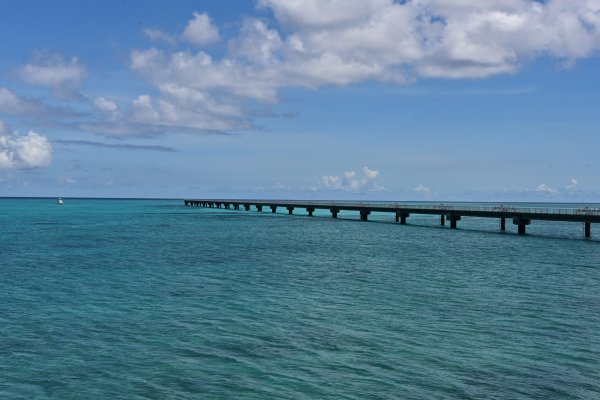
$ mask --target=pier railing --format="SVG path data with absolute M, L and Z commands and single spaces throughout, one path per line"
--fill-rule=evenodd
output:
M 322 201 L 306 200 L 248 199 L 211 199 L 200 201 L 219 203 L 261 204 L 266 205 L 274 204 L 284 206 L 313 206 L 319 208 L 350 208 L 387 209 L 391 210 L 402 209 L 425 210 L 430 211 L 434 210 L 442 212 L 469 212 L 496 213 L 501 212 L 508 213 L 553 215 L 594 216 L 600 216 L 600 207 L 564 207 L 559 208 L 553 207 L 516 207 L 509 205 L 478 206 L 443 204 L 419 204 L 403 202 L 374 202 L 352 201 L 336 201 L 326 200 Z

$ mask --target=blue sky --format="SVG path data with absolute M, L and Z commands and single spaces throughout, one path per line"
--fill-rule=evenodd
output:
M 513 201 L 600 201 L 599 147 L 600 141 L 600 3 L 596 0 L 492 0 L 479 3 L 447 0 L 367 1 L 354 0 L 169 1 L 23 1 L 0 4 L 2 48 L 0 52 L 0 196 L 348 198 L 355 199 Z

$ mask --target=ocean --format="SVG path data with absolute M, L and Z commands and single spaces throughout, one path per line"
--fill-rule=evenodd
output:
M 368 222 L 359 221 L 358 213 L 342 212 L 336 221 L 321 210 L 314 217 L 280 213 L 184 207 L 182 200 L 114 200 L 68 199 L 60 206 L 53 199 L 0 199 L 0 399 L 600 399 L 600 226 L 592 225 L 592 240 L 584 240 L 582 224 L 532 221 L 526 236 L 517 236 L 516 227 L 507 221 L 507 232 L 499 232 L 498 221 L 464 217 L 455 230 L 439 226 L 438 216 L 410 216 L 407 226 L 395 223 L 393 215 L 373 214 Z

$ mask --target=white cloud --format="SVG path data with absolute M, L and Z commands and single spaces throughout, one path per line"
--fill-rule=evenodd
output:
M 596 0 L 556 0 L 543 3 L 529 0 L 489 0 L 485 2 L 434 0 L 417 0 L 398 2 L 390 0 L 365 1 L 355 0 L 333 0 L 325 2 L 314 0 L 260 0 L 260 6 L 272 9 L 278 22 L 301 47 L 305 56 L 314 60 L 325 55 L 339 59 L 346 68 L 356 64 L 373 67 L 355 76 L 354 81 L 368 79 L 403 81 L 410 78 L 429 77 L 456 78 L 479 78 L 515 71 L 525 62 L 540 55 L 548 55 L 570 63 L 593 54 L 600 49 L 600 3 Z M 312 72 L 320 75 L 321 70 Z
M 187 87 L 181 87 L 175 84 L 167 83 L 159 87 L 163 97 L 155 99 L 148 95 L 141 95 L 132 102 L 132 120 L 136 123 L 144 125 L 159 125 L 163 127 L 212 131 L 224 131 L 245 128 L 242 112 L 233 106 L 223 103 L 218 103 L 203 92 Z
M 368 192 L 378 192 L 383 191 L 386 189 L 378 183 L 377 178 L 380 171 L 370 170 L 366 165 L 363 169 L 363 177 L 357 177 L 356 171 L 349 171 L 345 172 L 343 177 L 331 175 L 322 176 L 319 182 L 321 188 L 328 190 L 337 190 L 357 193 Z
M 294 30 L 328 29 L 346 26 L 357 22 L 364 18 L 365 15 L 375 12 L 383 7 L 387 6 L 391 3 L 386 0 L 372 0 L 368 1 L 360 0 L 326 1 L 318 0 L 260 0 L 258 3 L 260 7 L 267 7 L 272 9 L 276 17 L 284 27 Z
M 379 171 L 374 170 L 370 170 L 367 166 L 364 166 L 363 169 L 363 174 L 367 179 L 371 180 L 376 179 L 379 174 Z
M 67 61 L 60 55 L 44 56 L 46 55 L 37 55 L 32 62 L 27 64 L 20 68 L 20 75 L 23 81 L 31 85 L 36 85 L 50 88 L 58 95 L 67 95 L 82 84 L 87 74 L 86 68 L 82 65 L 76 56 Z
M 413 191 L 413 192 L 424 195 L 428 195 L 431 194 L 431 189 L 428 187 L 422 184 L 420 184 L 414 188 Z
M 545 184 L 542 183 L 537 186 L 534 191 L 538 193 L 545 194 L 555 194 L 559 192 L 557 190 L 550 187 Z
M 194 12 L 194 18 L 189 21 L 182 35 L 184 39 L 195 45 L 200 46 L 214 43 L 219 40 L 219 32 L 217 27 L 212 22 L 207 14 Z
M 108 113 L 115 113 L 118 111 L 118 107 L 116 103 L 115 102 L 104 97 L 97 97 L 94 101 L 94 106 L 95 104 L 96 108 L 103 112 Z
M 162 42 L 174 45 L 177 43 L 177 40 L 171 35 L 158 29 L 146 28 L 143 31 L 144 35 L 149 39 L 156 42 Z
M 401 2 L 390 0 L 259 0 L 259 7 L 272 10 L 275 18 L 272 27 L 263 21 L 250 18 L 244 21 L 238 36 L 229 41 L 228 52 L 216 59 L 204 51 L 180 50 L 168 52 L 153 48 L 131 52 L 131 68 L 155 86 L 161 94 L 144 103 L 143 112 L 133 110 L 138 122 L 166 129 L 173 127 L 188 129 L 238 130 L 252 126 L 250 109 L 257 103 L 270 104 L 277 102 L 279 89 L 286 87 L 317 88 L 328 85 L 346 85 L 373 80 L 403 84 L 430 77 L 449 79 L 483 78 L 499 74 L 513 73 L 537 57 L 551 57 L 563 65 L 570 65 L 579 59 L 592 56 L 600 51 L 600 3 L 596 0 L 557 0 L 542 2 L 527 0 L 488 0 L 484 2 L 436 0 L 409 0 Z M 206 13 L 194 13 L 182 36 L 192 44 L 202 46 L 219 40 L 219 32 Z M 158 39 L 164 32 L 147 33 Z
M 568 190 L 572 191 L 576 191 L 578 188 L 578 180 L 574 179 L 570 179 L 569 183 L 566 188 Z
M 283 45 L 280 35 L 276 30 L 268 28 L 264 22 L 254 19 L 247 19 L 243 25 L 238 39 L 230 42 L 230 49 L 233 55 L 240 57 L 253 64 L 267 66 L 278 61 L 278 52 L 282 49 Z
M 11 134 L 0 134 L 0 169 L 28 169 L 46 167 L 52 162 L 52 146 L 46 137 L 31 131 L 25 135 Z

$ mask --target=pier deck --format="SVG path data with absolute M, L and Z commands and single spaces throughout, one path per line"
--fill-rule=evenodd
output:
M 316 209 L 329 210 L 333 218 L 337 218 L 339 211 L 358 211 L 361 219 L 366 222 L 371 212 L 394 213 L 396 221 L 404 225 L 411 214 L 439 215 L 441 225 L 445 225 L 446 219 L 450 224 L 450 228 L 457 229 L 457 223 L 464 217 L 496 218 L 500 220 L 500 230 L 504 231 L 506 227 L 506 220 L 511 219 L 513 224 L 518 226 L 518 234 L 525 234 L 527 225 L 533 220 L 560 221 L 565 222 L 579 222 L 584 224 L 584 237 L 591 238 L 591 223 L 600 223 L 600 208 L 539 208 L 500 206 L 481 206 L 433 204 L 429 205 L 392 202 L 323 201 L 234 199 L 184 199 L 185 206 L 192 206 L 221 208 L 238 210 L 242 208 L 248 211 L 253 207 L 260 212 L 264 207 L 275 213 L 278 208 L 286 209 L 290 215 L 296 208 L 303 209 L 311 216 Z

